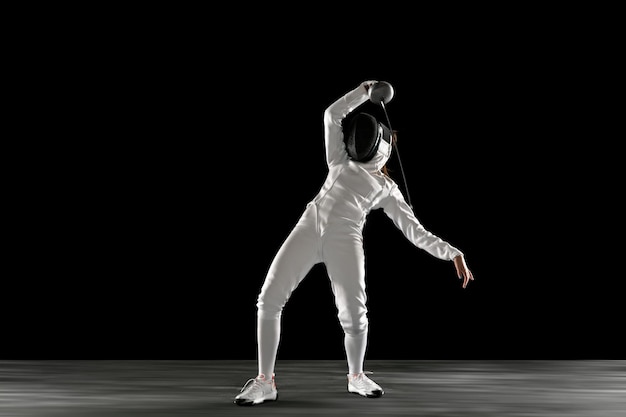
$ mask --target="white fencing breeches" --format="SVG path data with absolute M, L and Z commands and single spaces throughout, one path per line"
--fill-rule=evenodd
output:
M 259 373 L 268 376 L 273 375 L 280 336 L 280 324 L 283 308 L 294 290 L 315 264 L 323 262 L 326 266 L 337 309 L 339 322 L 344 332 L 344 343 L 348 364 L 349 373 L 362 373 L 367 340 L 368 325 L 365 284 L 365 263 L 361 228 L 353 222 L 343 219 L 334 219 L 324 212 L 324 208 L 310 202 L 300 219 L 280 248 L 271 264 L 258 298 L 257 307 L 257 334 Z

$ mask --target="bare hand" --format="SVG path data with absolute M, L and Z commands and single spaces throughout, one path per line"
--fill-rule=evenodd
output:
M 462 288 L 466 288 L 470 280 L 475 280 L 472 273 L 467 266 L 463 255 L 457 255 L 453 260 L 454 265 L 459 279 L 463 279 Z
M 364 81 L 362 84 L 367 92 L 368 92 L 372 85 L 376 84 L 379 81 L 375 80 L 370 80 L 368 81 Z

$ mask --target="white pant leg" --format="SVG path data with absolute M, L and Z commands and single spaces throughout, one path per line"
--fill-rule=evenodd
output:
M 357 227 L 352 228 L 334 229 L 332 233 L 323 237 L 323 258 L 327 268 L 338 311 L 338 318 L 344 332 L 344 343 L 347 359 L 349 373 L 362 373 L 366 349 L 368 331 L 367 302 L 365 283 L 365 259 L 363 247 L 362 235 Z
M 271 264 L 257 300 L 257 333 L 259 373 L 271 377 L 274 370 L 281 330 L 280 323 L 283 309 L 291 294 L 314 265 L 320 261 L 319 252 L 320 246 L 316 222 L 316 209 L 315 205 L 310 205 L 305 211 L 297 224 L 280 247 Z

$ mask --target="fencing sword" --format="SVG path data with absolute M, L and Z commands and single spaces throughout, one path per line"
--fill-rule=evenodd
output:
M 389 103 L 394 96 L 394 90 L 391 84 L 385 81 L 378 81 L 369 88 L 368 92 L 370 101 L 376 104 L 380 104 L 386 117 L 389 128 L 393 136 L 393 131 L 386 108 L 386 103 Z M 395 149 L 404 183 L 407 201 L 408 205 L 413 209 L 411 201 L 408 187 L 400 155 L 398 148 L 397 141 L 392 139 L 392 144 Z

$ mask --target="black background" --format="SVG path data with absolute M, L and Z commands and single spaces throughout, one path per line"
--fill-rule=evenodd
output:
M 397 24 L 396 30 L 379 30 L 364 10 L 349 18 L 320 18 L 307 25 L 292 19 L 251 18 L 243 22 L 229 14 L 225 30 L 189 16 L 155 21 L 129 22 L 88 42 L 78 60 L 70 47 L 65 53 L 76 65 L 58 65 L 51 114 L 42 127 L 56 139 L 36 154 L 43 162 L 22 176 L 31 183 L 24 191 L 10 258 L 18 266 L 5 281 L 4 336 L 0 356 L 8 358 L 146 358 L 255 359 L 255 301 L 271 259 L 308 202 L 316 194 L 325 177 L 322 112 L 330 103 L 365 80 L 386 80 L 396 93 L 386 108 L 392 128 L 398 130 L 400 153 L 414 210 L 426 228 L 463 250 L 476 280 L 463 290 L 452 265 L 413 247 L 381 212 L 372 212 L 365 229 L 370 328 L 368 359 L 470 358 L 623 358 L 620 276 L 603 271 L 616 255 L 602 237 L 610 226 L 597 226 L 601 216 L 593 217 L 603 190 L 590 176 L 607 167 L 598 162 L 593 137 L 600 136 L 597 109 L 588 99 L 595 89 L 584 81 L 590 64 L 584 37 L 536 20 L 467 20 L 442 14 Z M 324 267 L 318 264 L 301 284 L 285 308 L 279 358 L 343 359 L 342 335 Z M 403 182 L 396 157 L 388 163 L 399 183 Z M 381 107 L 373 106 L 369 109 L 384 119 Z

